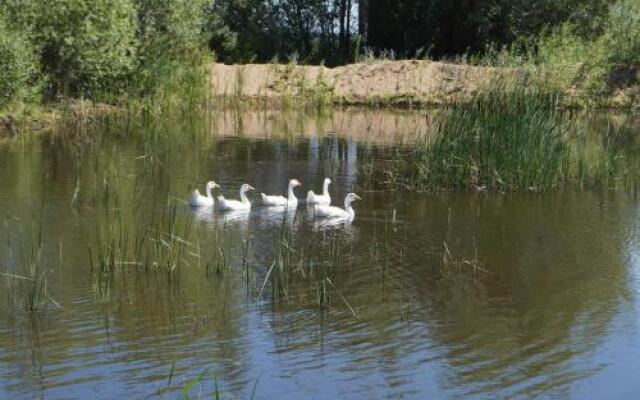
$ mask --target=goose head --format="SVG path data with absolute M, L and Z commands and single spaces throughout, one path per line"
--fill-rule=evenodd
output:
M 301 184 L 297 179 L 291 179 L 289 182 L 289 187 L 294 188 L 302 185 Z
M 220 186 L 216 183 L 212 181 L 208 181 L 206 184 L 206 193 L 207 197 L 212 197 L 212 193 L 211 195 L 212 189 L 213 189 L 217 187 L 219 188 Z
M 247 192 L 250 190 L 255 190 L 255 188 L 250 185 L 245 183 L 246 184 L 241 185 L 240 190 L 239 189 L 241 201 L 245 203 L 250 201 L 248 199 L 246 196 L 246 192 Z
M 250 185 L 245 183 L 246 184 L 241 185 L 240 189 L 240 193 L 242 194 L 246 194 L 249 190 L 255 190 L 255 188 Z
M 348 208 L 353 201 L 359 200 L 363 199 L 361 197 L 354 193 L 350 193 L 346 195 L 345 200 L 345 208 Z
M 207 190 L 211 190 L 215 188 L 220 188 L 220 185 L 213 181 L 208 181 L 206 184 L 206 188 Z

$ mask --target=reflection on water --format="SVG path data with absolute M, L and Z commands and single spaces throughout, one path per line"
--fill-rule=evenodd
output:
M 48 290 L 61 306 L 34 314 L 10 307 L 5 283 L 0 301 L 0 398 L 110 398 L 179 397 L 181 388 L 193 381 L 202 393 L 212 393 L 216 382 L 225 394 L 248 399 L 255 387 L 257 398 L 531 398 L 631 398 L 638 394 L 635 372 L 640 361 L 639 282 L 640 254 L 640 207 L 632 194 L 600 192 L 537 194 L 389 193 L 370 190 L 357 205 L 353 223 L 315 220 L 311 210 L 303 205 L 293 212 L 261 206 L 255 195 L 251 212 L 220 212 L 206 208 L 194 210 L 181 203 L 174 209 L 168 199 L 186 199 L 194 186 L 212 178 L 230 193 L 246 181 L 264 192 L 278 192 L 292 176 L 306 184 L 302 191 L 320 188 L 325 175 L 332 177 L 334 199 L 368 187 L 359 174 L 359 165 L 370 155 L 385 157 L 390 141 L 376 143 L 356 121 L 392 121 L 390 132 L 403 124 L 395 115 L 345 113 L 330 122 L 341 135 L 306 134 L 292 139 L 281 133 L 309 127 L 301 122 L 256 122 L 270 138 L 203 137 L 141 142 L 135 138 L 107 141 L 82 152 L 47 141 L 0 148 L 0 215 L 3 220 L 0 247 L 0 268 L 5 272 L 19 263 L 20 237 L 30 238 L 32 227 L 41 225 Z M 96 239 L 96 226 L 132 226 L 130 239 L 175 211 L 178 225 L 193 223 L 178 276 L 134 267 L 117 269 L 107 294 L 98 291 L 87 253 Z M 235 133 L 256 115 L 248 114 L 232 128 L 216 124 L 221 133 Z M 418 122 L 425 114 L 407 114 L 406 119 Z M 119 204 L 107 213 L 105 204 Z

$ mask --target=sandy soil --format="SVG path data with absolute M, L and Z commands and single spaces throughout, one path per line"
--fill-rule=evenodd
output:
M 324 92 L 332 103 L 351 105 L 437 105 L 464 100 L 485 87 L 494 80 L 506 77 L 524 77 L 525 71 L 507 68 L 480 67 L 421 60 L 377 61 L 370 63 L 359 63 L 333 68 L 312 66 L 261 64 L 232 65 L 214 64 L 210 66 L 210 76 L 214 94 L 220 96 L 230 96 L 277 101 L 289 97 L 294 101 L 320 95 Z M 610 78 L 611 93 L 603 99 L 594 99 L 574 88 L 569 90 L 565 100 L 568 107 L 581 107 L 588 102 L 600 107 L 621 108 L 640 108 L 640 66 L 625 66 Z
M 411 61 L 379 61 L 372 63 L 359 63 L 333 68 L 318 66 L 275 65 L 263 64 L 231 65 L 211 64 L 210 73 L 214 94 L 222 96 L 238 95 L 253 98 L 275 99 L 281 97 L 283 93 L 298 94 L 304 91 L 312 91 L 320 86 L 330 91 L 334 102 L 346 104 L 428 104 L 435 105 L 459 100 L 477 91 L 502 72 L 495 68 L 475 67 L 428 61 L 409 60 Z

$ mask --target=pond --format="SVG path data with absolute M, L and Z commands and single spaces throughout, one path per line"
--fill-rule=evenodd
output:
M 640 208 L 635 191 L 571 190 L 543 193 L 390 192 L 366 175 L 370 164 L 411 143 L 412 135 L 427 134 L 422 112 L 343 110 L 326 117 L 257 111 L 143 124 L 138 120 L 71 131 L 0 143 L 0 398 L 26 399 L 143 398 L 176 398 L 191 397 L 316 399 L 411 398 L 636 398 L 640 356 Z M 288 214 L 260 206 L 259 193 L 284 193 L 289 177 L 301 180 L 300 198 L 310 189 L 319 191 L 325 176 L 332 179 L 331 193 L 337 205 L 352 190 L 364 199 L 353 204 L 357 214 L 351 223 L 321 223 L 305 205 Z M 202 191 L 207 180 L 216 180 L 227 197 L 236 198 L 239 186 L 246 182 L 257 188 L 251 213 L 238 214 L 192 209 L 185 203 L 196 184 Z

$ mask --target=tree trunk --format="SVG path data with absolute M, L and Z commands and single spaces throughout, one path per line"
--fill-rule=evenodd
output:
M 345 45 L 345 28 L 346 6 L 346 0 L 340 0 L 339 3 L 339 42 L 338 46 L 339 50 L 339 54 L 341 54 L 341 58 L 343 58 Z
M 368 45 L 368 24 L 369 14 L 368 16 L 369 0 L 358 0 L 358 33 L 360 37 L 361 45 L 364 46 Z
M 345 46 L 343 56 L 344 62 L 348 62 L 350 58 L 351 40 L 351 8 L 352 4 L 351 0 L 347 0 L 346 18 L 345 41 Z

